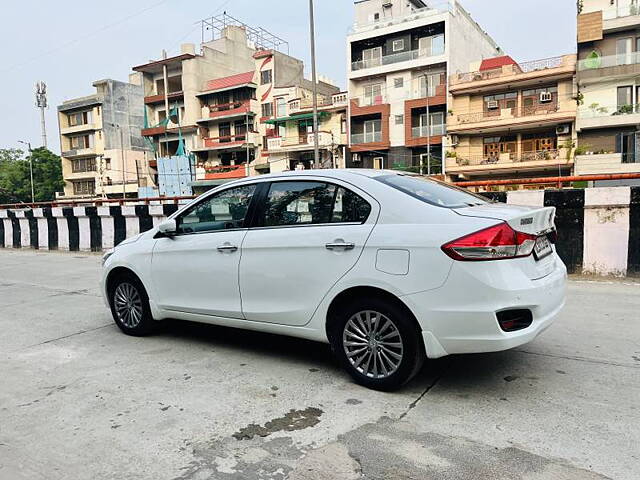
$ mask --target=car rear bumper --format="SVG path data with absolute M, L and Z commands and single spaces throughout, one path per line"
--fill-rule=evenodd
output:
M 415 314 L 422 328 L 427 357 L 436 358 L 451 354 L 491 352 L 510 349 L 531 341 L 550 326 L 564 305 L 566 293 L 566 267 L 554 252 L 554 266 L 550 273 L 541 279 L 531 280 L 518 264 L 519 260 L 487 262 L 455 262 L 445 285 L 439 289 L 405 296 L 401 298 Z M 513 332 L 506 332 L 501 329 L 495 313 L 509 309 L 530 309 L 534 321 L 526 328 Z

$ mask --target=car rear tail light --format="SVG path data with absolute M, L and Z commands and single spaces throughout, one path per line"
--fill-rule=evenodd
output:
M 524 329 L 530 326 L 533 320 L 531 311 L 527 309 L 519 309 L 515 310 L 508 310 L 496 313 L 499 324 L 502 330 L 508 332 L 512 332 Z
M 533 251 L 537 236 L 515 231 L 505 221 L 503 223 L 481 230 L 448 243 L 441 247 L 444 253 L 455 260 L 464 261 L 481 261 L 516 258 L 529 256 Z

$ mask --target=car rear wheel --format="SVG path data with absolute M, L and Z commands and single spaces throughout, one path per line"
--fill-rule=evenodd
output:
M 423 363 L 425 357 L 419 333 L 414 320 L 408 312 L 394 304 L 383 300 L 371 299 L 352 302 L 343 312 L 339 313 L 333 324 L 330 336 L 333 349 L 343 365 L 357 383 L 370 388 L 387 391 L 397 389 L 410 380 L 419 370 Z
M 113 318 L 118 327 L 126 334 L 136 336 L 149 335 L 155 326 L 155 322 L 152 317 L 146 292 L 142 284 L 137 278 L 132 275 L 122 275 L 113 281 L 110 290 L 110 303 Z

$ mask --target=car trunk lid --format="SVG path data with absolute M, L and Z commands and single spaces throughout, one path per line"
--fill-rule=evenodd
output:
M 517 231 L 538 236 L 547 236 L 551 239 L 550 233 L 555 231 L 555 207 L 539 207 L 497 204 L 483 204 L 474 206 L 459 208 L 454 210 L 458 215 L 469 217 L 492 219 L 507 222 L 511 228 Z M 530 279 L 539 279 L 554 271 L 556 264 L 556 255 L 550 255 L 540 258 L 533 254 L 526 258 L 516 259 L 522 266 L 524 271 Z

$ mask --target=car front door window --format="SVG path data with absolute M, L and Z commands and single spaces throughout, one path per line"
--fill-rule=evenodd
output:
M 177 233 L 182 234 L 205 232 L 243 228 L 250 201 L 256 189 L 256 185 L 248 185 L 230 189 L 211 196 L 194 205 L 177 218 Z

